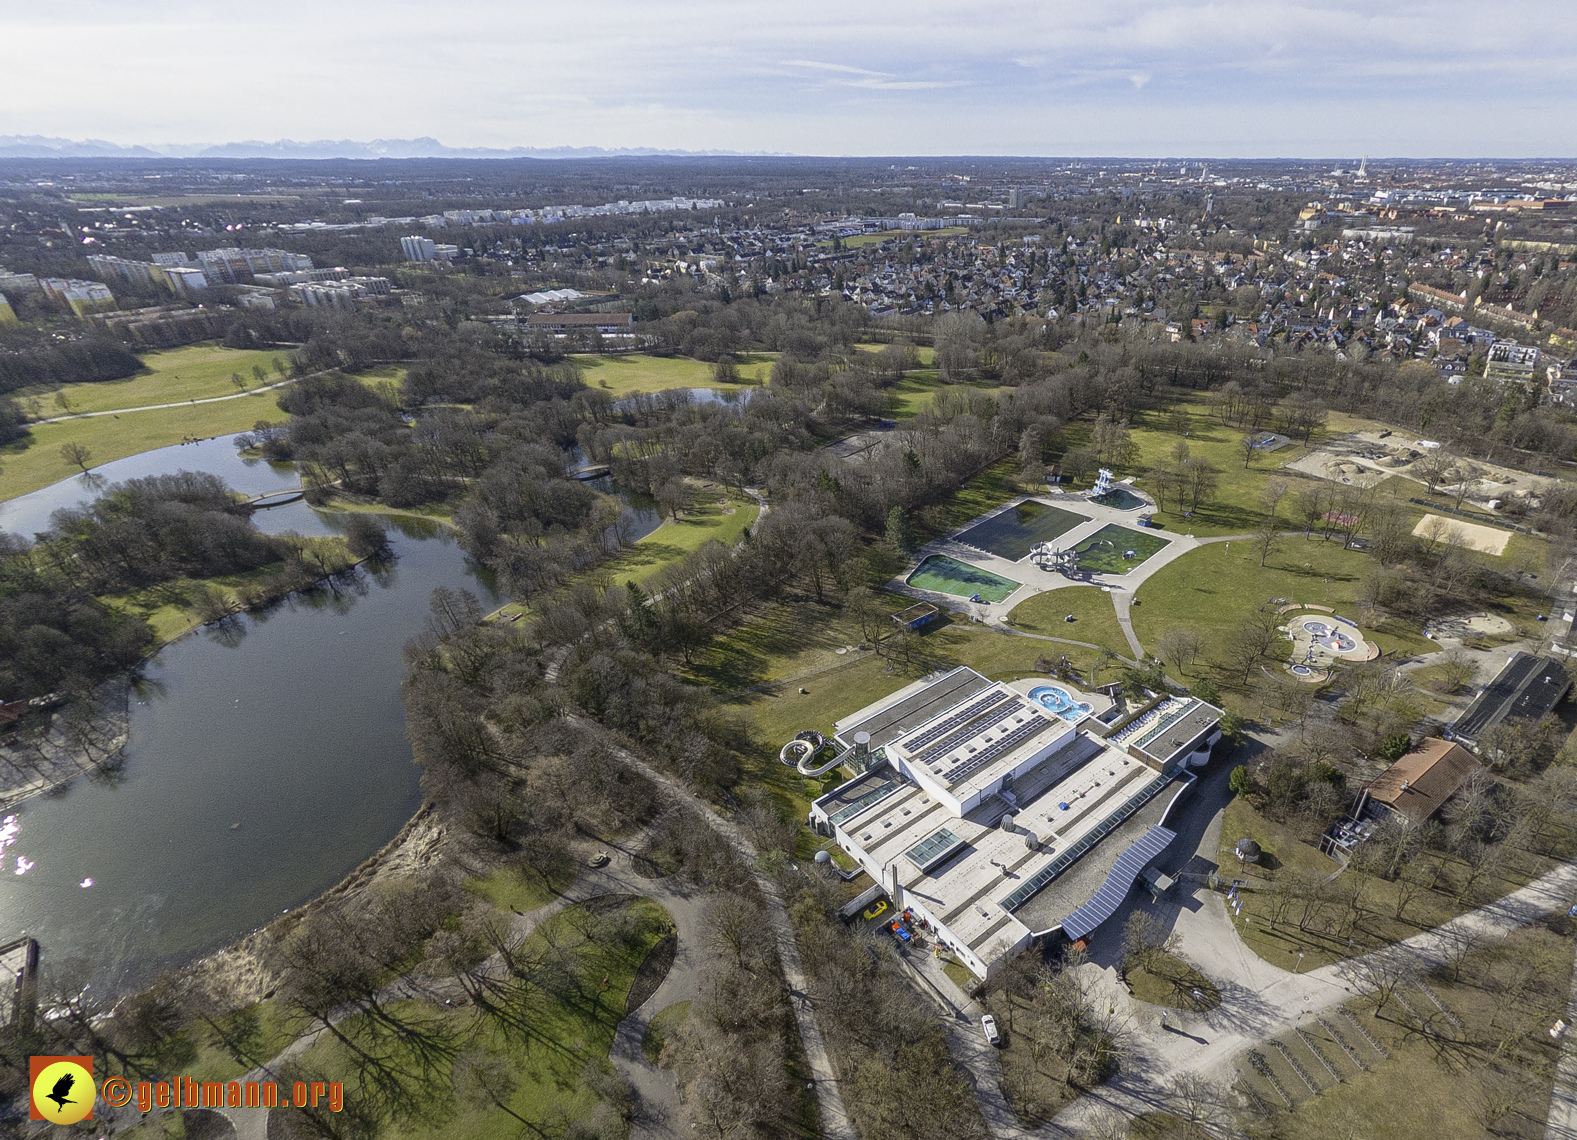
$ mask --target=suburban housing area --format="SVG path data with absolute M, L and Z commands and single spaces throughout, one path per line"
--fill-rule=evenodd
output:
M 0 858 L 0 1088 L 20 1127 L 30 1056 L 92 1056 L 99 1077 L 218 1091 L 216 1103 L 105 1106 L 104 1135 L 639 1138 L 1354 1137 L 1447 1140 L 1577 1134 L 1577 708 L 1570 699 L 1577 642 L 1576 169 L 1568 163 L 777 159 L 773 156 L 352 161 L 0 156 Z M 258 1083 L 342 1089 L 343 1105 L 244 1103 Z

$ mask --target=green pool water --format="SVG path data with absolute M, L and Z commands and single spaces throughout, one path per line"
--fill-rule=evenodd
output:
M 1121 574 L 1132 570 L 1168 544 L 1168 540 L 1111 523 L 1076 545 L 1078 568 L 1092 572 Z M 1125 551 L 1134 551 L 1134 558 L 1124 557 Z
M 926 558 L 907 579 L 907 583 L 917 588 L 967 598 L 979 594 L 983 600 L 991 602 L 1003 601 L 1019 588 L 1021 584 L 977 567 L 966 564 L 945 556 L 935 555 Z

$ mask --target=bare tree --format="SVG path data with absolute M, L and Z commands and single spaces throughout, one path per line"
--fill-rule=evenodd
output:
M 59 453 L 65 461 L 80 468 L 85 475 L 92 465 L 93 456 L 90 449 L 79 442 L 69 442 L 61 446 Z
M 1378 1016 L 1400 988 L 1416 979 L 1419 973 L 1418 962 L 1412 954 L 1400 948 L 1393 947 L 1348 960 L 1340 965 L 1339 972 L 1368 995 L 1375 1003 L 1375 1011 Z
M 1202 650 L 1202 641 L 1196 631 L 1185 627 L 1173 627 L 1165 632 L 1157 643 L 1157 649 L 1160 657 L 1174 668 L 1181 671 L 1187 666 L 1192 666 Z

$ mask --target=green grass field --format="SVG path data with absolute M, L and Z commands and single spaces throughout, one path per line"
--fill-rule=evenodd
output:
M 248 430 L 260 419 L 280 421 L 286 418 L 276 405 L 275 392 L 233 400 L 124 415 L 120 417 L 104 416 L 33 426 L 27 436 L 0 448 L 0 501 L 22 495 L 78 473 L 78 469 L 59 454 L 62 444 L 81 443 L 92 452 L 92 467 L 149 450 L 178 444 L 189 438 L 206 438 Z
M 1104 646 L 1125 657 L 1131 652 L 1118 621 L 1111 596 L 1096 586 L 1071 586 L 1037 595 L 1017 605 L 1008 617 L 1009 624 L 1029 632 Z M 1065 620 L 1070 613 L 1076 620 L 1070 623 Z
M 744 530 L 752 526 L 760 512 L 755 500 L 718 490 L 697 490 L 692 507 L 676 519 L 667 519 L 656 529 L 599 569 L 608 571 L 618 585 L 630 581 L 641 584 L 680 561 L 712 539 L 730 547 L 738 541 Z M 506 604 L 489 616 L 495 620 L 529 612 L 529 607 L 517 602 Z
M 581 369 L 586 384 L 620 398 L 639 392 L 651 393 L 678 388 L 709 388 L 723 390 L 735 390 L 753 386 L 758 379 L 764 385 L 769 379 L 777 353 L 755 353 L 736 356 L 736 365 L 743 384 L 719 384 L 714 377 L 714 364 L 685 357 L 659 357 L 642 354 L 600 355 L 577 355 L 570 358 Z
M 207 343 L 142 354 L 143 372 L 126 379 L 64 385 L 60 390 L 70 407 L 62 408 L 55 403 L 54 389 L 28 389 L 16 394 L 30 418 L 46 418 L 79 412 L 102 411 L 231 395 L 238 393 L 230 377 L 240 373 L 248 389 L 279 382 L 282 378 L 273 365 L 276 359 L 289 367 L 288 353 L 234 349 Z M 252 373 L 253 366 L 261 366 L 266 375 L 261 386 Z
M 1204 659 L 1210 659 L 1227 637 L 1273 597 L 1330 606 L 1351 618 L 1362 575 L 1374 564 L 1372 558 L 1362 552 L 1342 550 L 1340 542 L 1297 537 L 1284 539 L 1262 568 L 1251 542 L 1213 543 L 1196 549 L 1161 568 L 1138 589 L 1132 614 L 1135 630 L 1145 648 L 1152 651 L 1164 631 L 1175 626 L 1192 628 L 1205 642 Z M 1384 652 L 1429 653 L 1439 648 L 1402 620 L 1394 617 L 1378 627 L 1364 631 Z
M 908 372 L 900 382 L 887 389 L 891 402 L 891 415 L 897 419 L 911 419 L 927 408 L 938 391 L 948 387 L 965 387 L 995 397 L 1006 389 L 1000 386 L 988 383 L 967 383 L 963 385 L 948 385 L 943 383 L 935 371 L 928 370 Z
M 526 875 L 514 867 L 504 866 L 474 877 L 466 882 L 466 889 L 479 897 L 487 899 L 497 910 L 525 913 L 545 905 L 568 888 L 574 877 L 574 867 L 566 867 L 562 877 L 549 881 L 537 874 Z
M 459 1031 L 478 1029 L 477 1045 L 508 1066 L 515 1087 L 503 1100 L 519 1116 L 560 1133 L 565 1124 L 588 1117 L 598 1104 L 598 1096 L 581 1078 L 588 1065 L 605 1068 L 616 1025 L 624 1018 L 626 999 L 637 969 L 656 943 L 673 929 L 672 919 L 661 906 L 641 898 L 624 909 L 634 921 L 630 938 L 587 938 L 587 932 L 605 924 L 606 917 L 589 913 L 584 906 L 574 906 L 550 918 L 529 938 L 525 953 L 552 945 L 573 973 L 573 984 L 554 994 L 537 987 L 527 1010 L 532 1035 L 529 1044 L 510 1044 L 492 1026 L 477 1026 L 474 1010 L 427 1006 L 421 1013 L 451 1021 Z M 403 1138 L 443 1137 L 447 1140 L 480 1140 L 519 1133 L 523 1127 L 484 1096 L 461 1097 L 452 1113 L 437 1121 L 393 1121 L 383 1134 Z M 357 1095 L 354 1068 L 342 1044 L 326 1036 L 310 1048 L 304 1060 L 346 1080 L 346 1101 Z M 358 1017 L 341 1023 L 340 1030 L 354 1037 L 359 1032 Z M 413 1010 L 417 1003 L 401 1003 L 397 1008 Z
M 893 239 L 905 240 L 912 238 L 925 240 L 933 238 L 963 235 L 969 232 L 968 227 L 958 226 L 921 231 L 895 230 L 856 235 L 842 239 L 844 247 L 852 249 L 876 244 Z M 831 239 L 815 243 L 824 247 L 831 245 Z
M 914 349 L 921 369 L 931 369 L 934 365 L 934 348 L 930 346 L 916 345 Z M 871 342 L 855 343 L 854 348 L 858 353 L 878 354 L 888 346 L 884 344 Z

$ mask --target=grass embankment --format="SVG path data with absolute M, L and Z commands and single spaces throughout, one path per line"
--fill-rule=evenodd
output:
M 548 919 L 530 936 L 522 954 L 549 953 L 569 969 L 568 985 L 536 988 L 528 1001 L 531 1044 L 510 1043 L 490 1025 L 480 1023 L 476 1011 L 429 1005 L 424 1013 L 447 1020 L 461 1034 L 475 1033 L 477 1045 L 508 1066 L 514 1088 L 502 1099 L 511 1111 L 556 1135 L 569 1123 L 589 1117 L 599 1103 L 597 1094 L 581 1077 L 588 1065 L 605 1068 L 616 1026 L 624 1017 L 629 988 L 648 953 L 674 928 L 670 915 L 657 903 L 638 898 L 610 912 L 583 904 L 571 907 Z M 520 1132 L 523 1126 L 485 1096 L 459 1097 L 453 1116 L 429 1123 L 406 1121 L 395 1123 L 387 1134 L 404 1138 L 444 1137 L 448 1140 L 476 1140 Z M 341 1044 L 325 1036 L 303 1058 L 308 1065 L 320 1065 L 331 1075 L 345 1080 L 347 1102 L 358 1095 L 354 1067 Z M 341 1031 L 356 1037 L 359 1017 L 340 1024 Z M 625 932 L 609 930 L 612 921 L 629 921 Z
M 1569 922 L 1554 920 L 1548 926 L 1529 926 L 1467 955 L 1459 972 L 1449 966 L 1433 971 L 1426 984 L 1461 1023 L 1455 1026 L 1417 986 L 1403 988 L 1404 1001 L 1428 1021 L 1428 1031 L 1394 999 L 1376 1014 L 1373 1000 L 1353 1000 L 1346 1007 L 1364 1028 L 1390 1055 L 1383 1058 L 1342 1014 L 1325 1018 L 1364 1064 L 1361 1070 L 1321 1024 L 1309 1023 L 1302 1027 L 1343 1078 L 1339 1083 L 1294 1033 L 1278 1039 L 1300 1062 L 1320 1092 L 1312 1092 L 1273 1045 L 1257 1049 L 1297 1107 L 1294 1112 L 1278 1112 L 1274 1134 L 1293 1140 L 1328 1140 L 1332 1137 L 1384 1137 L 1388 1140 L 1478 1140 L 1487 1135 L 1533 1138 L 1543 1137 L 1560 1045 L 1543 1032 L 1566 1005 L 1573 958 Z M 1234 1061 L 1241 1085 L 1254 1091 L 1266 1105 L 1280 1110 L 1285 1103 L 1245 1056 Z
M 714 364 L 686 357 L 660 357 L 643 354 L 578 355 L 568 358 L 581 369 L 586 384 L 620 398 L 639 392 L 652 393 L 680 388 L 710 388 L 724 391 L 745 389 L 767 382 L 778 353 L 761 352 L 735 355 L 735 363 L 742 383 L 730 384 L 717 382 Z
M 276 391 L 244 398 L 115 416 L 100 416 L 32 426 L 28 435 L 0 448 L 0 500 L 19 496 L 79 473 L 79 469 L 59 454 L 62 445 L 79 442 L 91 451 L 91 467 L 192 439 L 202 439 L 249 430 L 259 419 L 284 419 L 275 402 Z
M 1160 637 L 1171 627 L 1187 627 L 1199 634 L 1204 644 L 1203 660 L 1210 661 L 1231 634 L 1276 597 L 1332 607 L 1339 613 L 1358 621 L 1355 611 L 1361 577 L 1376 565 L 1371 555 L 1343 549 L 1339 540 L 1326 542 L 1317 537 L 1283 539 L 1261 568 L 1259 554 L 1250 541 L 1206 544 L 1161 568 L 1138 589 L 1132 615 L 1135 631 L 1146 649 L 1153 652 Z M 1389 618 L 1376 627 L 1363 627 L 1364 635 L 1378 644 L 1382 652 L 1406 655 L 1434 652 L 1439 648 L 1401 618 Z
M 760 509 L 755 500 L 745 496 L 737 496 L 716 486 L 709 490 L 697 490 L 692 505 L 676 519 L 667 519 L 656 529 L 610 561 L 598 567 L 598 573 L 611 574 L 614 582 L 621 585 L 629 580 L 642 584 L 681 561 L 709 541 L 714 540 L 732 548 L 746 529 L 754 525 Z M 489 615 L 490 620 L 506 620 L 529 613 L 529 605 L 512 601 Z
M 31 387 L 15 394 L 29 418 L 39 419 L 78 413 L 121 409 L 238 394 L 231 377 L 239 373 L 247 390 L 274 384 L 288 376 L 289 361 L 287 352 L 234 349 L 210 343 L 142 354 L 143 371 L 124 379 L 67 384 L 51 388 Z M 265 377 L 259 382 L 252 368 L 261 366 Z M 275 365 L 276 360 L 288 370 L 282 377 Z M 56 392 L 65 399 L 65 407 L 57 403 Z
M 1299 888 L 1337 873 L 1339 865 L 1319 852 L 1313 825 L 1283 824 L 1267 818 L 1245 799 L 1236 798 L 1225 809 L 1218 858 L 1223 874 L 1247 880 L 1238 930 L 1245 944 L 1266 961 L 1285 969 L 1305 971 L 1398 942 L 1433 928 L 1486 901 L 1500 897 L 1524 885 L 1555 864 L 1550 858 L 1507 847 L 1502 865 L 1470 885 L 1468 863 L 1452 854 L 1427 850 L 1408 858 L 1405 876 L 1393 881 L 1344 869 L 1308 904 Z M 1244 865 L 1232 853 L 1238 839 L 1251 838 L 1263 849 L 1259 864 Z M 1278 918 L 1275 912 L 1280 889 L 1293 894 Z M 1356 911 L 1351 907 L 1349 891 L 1361 885 Z
M 1017 605 L 1009 614 L 1007 624 L 1028 632 L 1103 646 L 1125 657 L 1129 655 L 1130 650 L 1117 618 L 1111 595 L 1095 586 L 1071 586 L 1040 594 Z M 1047 653 L 1063 651 L 1048 645 Z M 1076 618 L 1072 623 L 1066 620 L 1069 614 Z

